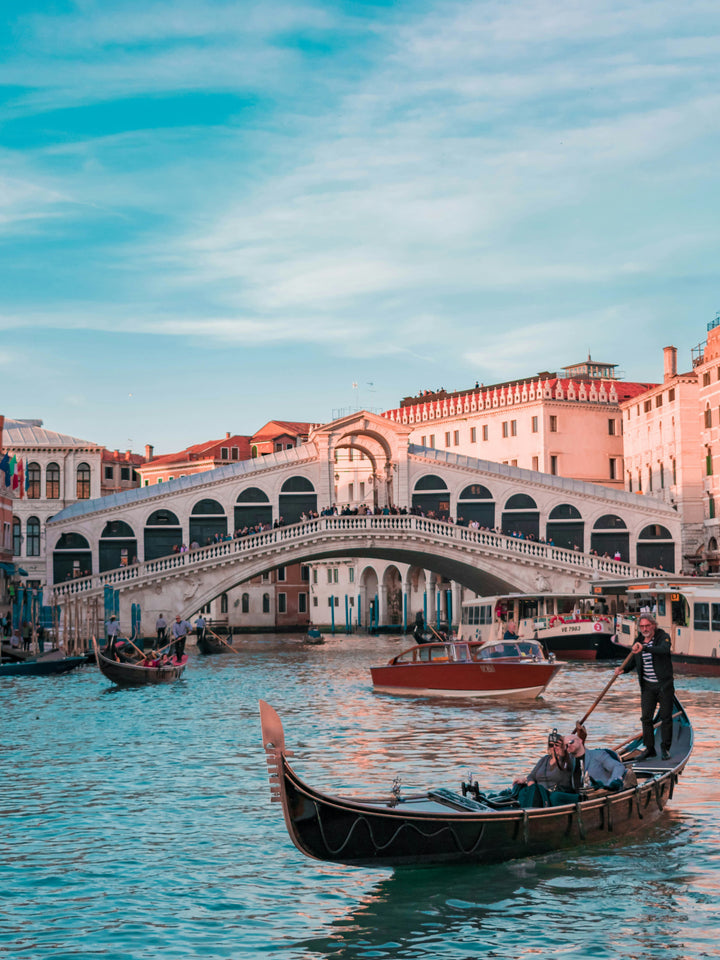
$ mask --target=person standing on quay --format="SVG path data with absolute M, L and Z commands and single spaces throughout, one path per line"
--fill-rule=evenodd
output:
M 196 635 L 198 643 L 202 643 L 205 638 L 206 628 L 206 621 L 204 617 L 200 614 L 197 618 L 195 622 L 196 631 Z
M 674 699 L 674 679 L 671 655 L 671 641 L 669 635 L 659 627 L 653 615 L 649 613 L 642 613 L 638 622 L 639 634 L 631 649 L 634 656 L 626 665 L 615 669 L 615 676 L 637 670 L 641 692 L 641 716 L 645 751 L 638 759 L 652 758 L 656 756 L 655 738 L 653 720 L 655 708 L 659 706 L 659 716 L 661 723 L 661 747 L 663 760 L 669 760 L 672 737 L 672 715 Z
M 167 622 L 162 613 L 161 612 L 156 621 L 156 629 L 158 645 L 159 647 L 164 643 L 166 636 Z

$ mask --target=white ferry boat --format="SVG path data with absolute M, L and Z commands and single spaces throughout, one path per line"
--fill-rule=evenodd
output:
M 593 588 L 594 595 L 606 598 L 617 610 L 617 629 L 615 642 L 619 655 L 625 656 L 638 634 L 637 621 L 644 611 L 654 615 L 660 627 L 671 637 L 673 662 L 676 672 L 720 676 L 720 582 L 703 578 L 674 578 L 661 580 L 649 579 L 595 584 Z
M 614 619 L 604 598 L 591 595 L 577 595 L 545 593 L 529 594 L 511 593 L 463 602 L 459 639 L 488 641 L 502 639 L 512 624 L 519 639 L 536 639 L 551 653 L 562 659 L 582 659 L 589 660 L 617 658 L 622 653 L 612 641 L 616 631 Z

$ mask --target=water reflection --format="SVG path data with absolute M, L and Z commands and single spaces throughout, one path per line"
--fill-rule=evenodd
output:
M 433 957 L 463 960 L 473 956 L 668 957 L 715 955 L 720 872 L 719 793 L 716 779 L 720 681 L 679 677 L 677 689 L 695 725 L 696 749 L 666 818 L 648 836 L 500 866 L 391 871 L 339 867 L 304 858 L 290 842 L 278 805 L 271 805 L 256 700 L 264 698 L 279 710 L 298 773 L 320 789 L 348 788 L 361 793 L 387 792 L 398 774 L 406 793 L 432 785 L 457 787 L 470 771 L 487 787 L 503 786 L 542 752 L 548 728 L 570 729 L 608 681 L 607 665 L 568 665 L 539 702 L 510 704 L 392 698 L 371 693 L 369 665 L 388 660 L 400 645 L 384 638 L 338 640 L 310 649 L 282 637 L 243 639 L 238 655 L 192 659 L 181 681 L 166 687 L 117 691 L 93 668 L 58 677 L 0 685 L 3 828 L 0 845 L 0 954 L 7 957 L 118 958 L 163 956 L 162 960 L 343 957 Z M 592 744 L 615 743 L 638 724 L 637 683 L 629 680 L 615 684 L 589 724 Z

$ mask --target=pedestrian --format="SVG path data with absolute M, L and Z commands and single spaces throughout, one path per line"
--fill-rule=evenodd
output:
M 200 643 L 205 639 L 206 623 L 204 618 L 201 613 L 195 621 L 196 635 L 198 643 Z
M 162 612 L 160 613 L 156 621 L 156 630 L 158 646 L 162 646 L 166 638 L 167 622 Z
M 674 680 L 671 656 L 671 641 L 669 635 L 658 626 L 654 616 L 644 611 L 638 621 L 639 634 L 631 649 L 633 657 L 626 665 L 615 669 L 615 676 L 637 670 L 641 693 L 641 716 L 645 751 L 637 759 L 653 758 L 657 756 L 653 718 L 656 707 L 661 725 L 661 756 L 664 761 L 670 759 L 670 750 L 672 739 L 674 692 Z
M 174 654 L 177 662 L 181 662 L 184 652 L 187 636 L 191 629 L 190 623 L 182 619 L 180 615 L 176 615 L 175 621 L 172 627 L 172 633 L 174 641 Z

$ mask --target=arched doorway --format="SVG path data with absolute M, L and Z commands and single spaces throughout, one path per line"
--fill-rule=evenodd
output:
M 412 496 L 412 506 L 423 513 L 426 517 L 431 516 L 441 519 L 447 518 L 450 514 L 450 496 L 447 485 L 443 479 L 435 475 L 427 475 L 422 477 L 416 482 Z
M 255 526 L 259 524 L 266 525 L 272 524 L 272 507 L 267 494 L 258 487 L 251 487 L 244 490 L 238 495 L 234 511 L 234 530 L 240 531 L 247 527 Z
M 599 556 L 613 558 L 618 553 L 621 560 L 629 563 L 629 534 L 627 530 L 625 521 L 617 515 L 604 515 L 595 522 L 591 536 L 591 551 L 595 551 Z
M 584 523 L 578 509 L 570 504 L 560 504 L 550 511 L 546 528 L 546 540 L 552 540 L 554 545 L 568 549 L 576 549 L 584 552 Z
M 526 539 L 539 539 L 539 511 L 533 498 L 526 494 L 515 494 L 507 500 L 502 516 L 502 533 L 509 536 L 516 535 L 521 536 Z
M 479 526 L 491 530 L 495 527 L 495 502 L 492 494 L 488 488 L 480 484 L 473 484 L 464 488 L 458 499 L 457 510 L 457 522 L 462 521 L 466 523 L 477 522 Z
M 379 585 L 376 571 L 371 567 L 365 567 L 360 576 L 360 597 L 362 624 L 371 632 L 379 623 Z
M 301 476 L 292 476 L 282 484 L 279 500 L 279 517 L 287 524 L 299 522 L 303 513 L 307 516 L 317 511 L 317 495 L 314 487 L 310 480 Z
M 133 530 L 126 522 L 118 520 L 107 521 L 99 542 L 99 572 L 130 565 L 137 562 L 137 541 Z
M 641 531 L 638 537 L 636 552 L 638 565 L 674 572 L 675 568 L 675 545 L 669 530 L 660 524 L 650 524 Z
M 144 560 L 149 561 L 172 554 L 175 548 L 179 549 L 182 543 L 182 529 L 178 518 L 171 510 L 161 509 L 153 512 L 146 522 L 144 530 Z
M 402 578 L 398 569 L 393 564 L 385 569 L 383 576 L 383 586 L 385 594 L 385 607 L 384 616 L 380 615 L 384 624 L 398 625 L 403 622 L 403 603 Z
M 92 556 L 88 540 L 82 535 L 75 533 L 65 533 L 59 539 L 53 552 L 53 582 L 58 583 L 91 574 L 92 568 Z
M 192 510 L 189 523 L 189 535 L 190 543 L 196 542 L 202 547 L 212 542 L 216 536 L 223 537 L 227 535 L 227 518 L 221 505 L 216 500 L 207 498 L 196 503 Z

